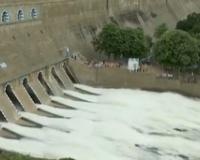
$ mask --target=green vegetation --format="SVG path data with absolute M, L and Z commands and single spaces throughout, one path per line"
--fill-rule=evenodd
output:
M 200 14 L 193 13 L 189 15 L 188 14 L 187 18 L 178 22 L 175 30 L 169 30 L 168 26 L 164 23 L 160 25 L 156 28 L 154 33 L 155 43 L 153 43 L 152 37 L 144 35 L 144 31 L 139 28 L 134 29 L 130 28 L 122 28 L 115 24 L 108 24 L 104 26 L 102 30 L 93 41 L 93 44 L 96 51 L 103 53 L 109 56 L 113 55 L 114 57 L 118 57 L 122 56 L 126 58 L 132 57 L 143 58 L 148 57 L 147 53 L 151 53 L 148 55 L 153 55 L 157 63 L 167 68 L 181 71 L 185 71 L 189 68 L 197 68 L 200 63 Z
M 175 31 L 167 31 L 156 43 L 153 50 L 155 55 L 155 60 L 156 58 L 157 62 L 165 66 L 166 67 L 175 68 L 180 70 L 184 70 L 184 69 L 193 65 L 197 65 L 199 62 L 199 52 L 200 52 L 199 48 L 198 41 L 189 35 L 189 33 L 183 31 L 177 30 L 173 30 Z
M 177 22 L 176 29 L 174 30 L 169 31 L 165 23 L 157 27 L 154 35 L 156 39 L 156 42 L 153 47 L 153 52 L 155 59 L 158 63 L 166 68 L 170 68 L 172 69 L 181 71 L 194 70 L 198 69 L 200 65 L 200 14 L 198 13 L 193 13 L 189 15 L 188 15 L 186 19 L 181 20 Z
M 1 151 L 0 154 L 0 160 L 44 160 L 46 159 L 34 158 L 27 156 L 22 155 L 14 153 L 7 152 L 3 151 Z M 59 160 L 75 160 L 70 158 L 69 158 L 66 158 L 62 159 Z
M 189 14 L 186 19 L 184 19 L 178 22 L 176 26 L 176 29 L 182 30 L 187 32 L 191 34 L 193 36 L 199 39 L 200 39 L 200 13 L 191 13 L 193 14 Z
M 164 23 L 160 25 L 155 29 L 154 37 L 158 39 L 167 31 L 168 31 L 168 26 Z
M 105 25 L 99 35 L 94 39 L 93 43 L 95 50 L 101 53 L 104 53 L 109 56 L 113 55 L 115 57 L 119 57 L 121 56 L 126 57 L 136 57 L 140 58 L 145 56 L 148 50 L 148 46 L 143 30 L 139 28 L 135 29 L 129 28 L 120 28 L 119 26 L 112 24 L 107 24 L 109 25 Z
M 187 18 L 179 21 L 176 26 L 176 29 L 182 30 L 187 32 L 193 37 L 197 39 L 198 41 L 199 51 L 200 49 L 200 13 L 195 13 L 195 12 L 193 13 L 188 15 Z M 200 61 L 199 59 L 198 65 L 196 65 L 195 69 L 200 71 Z M 199 58 L 200 56 L 200 50 L 199 52 Z
M 178 22 L 175 30 L 169 30 L 168 26 L 164 23 L 158 26 L 155 30 L 154 39 L 150 36 L 145 35 L 143 30 L 140 28 L 133 29 L 131 28 L 122 28 L 115 24 L 108 24 L 104 26 L 101 32 L 97 35 L 93 41 L 94 49 L 100 53 L 103 53 L 109 57 L 112 55 L 116 58 L 123 56 L 124 58 L 135 57 L 142 59 L 148 58 L 153 56 L 156 62 L 164 67 L 179 71 L 184 71 L 198 68 L 200 63 L 200 39 L 197 38 L 200 37 L 200 14 L 195 13 L 188 15 L 187 19 Z

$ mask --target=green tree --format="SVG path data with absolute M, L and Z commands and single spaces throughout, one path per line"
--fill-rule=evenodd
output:
M 183 31 L 177 30 L 173 31 L 168 31 L 162 36 L 160 40 L 158 40 L 154 46 L 154 50 L 155 58 L 158 62 L 166 67 L 169 67 L 179 69 L 183 69 L 199 63 L 199 53 L 200 51 L 198 41 L 192 37 L 191 37 L 189 33 Z
M 105 26 L 104 27 L 98 36 L 94 39 L 93 44 L 96 51 L 102 52 L 108 55 L 109 57 L 112 53 L 115 57 L 119 57 L 122 55 L 125 57 L 136 57 L 141 58 L 139 57 L 144 57 L 146 52 L 147 52 L 147 47 L 145 42 L 145 38 L 143 30 L 139 28 L 135 29 L 129 28 L 121 28 L 118 26 L 111 24 L 109 24 Z
M 195 13 L 195 12 L 193 13 L 188 15 L 186 19 L 181 20 L 177 23 L 176 28 L 177 29 L 185 31 L 191 34 L 191 36 L 192 36 L 197 39 L 198 39 L 199 47 L 200 50 L 200 13 Z M 199 53 L 199 58 L 200 56 L 200 51 Z M 200 64 L 198 65 L 199 67 L 200 65 Z
M 195 26 L 200 24 L 200 15 L 199 13 L 195 13 L 195 12 L 193 13 L 188 15 L 187 18 L 179 21 L 178 22 L 176 26 L 176 29 L 185 30 L 183 31 L 190 32 L 194 27 Z
M 168 25 L 167 27 L 166 23 L 164 23 L 158 26 L 157 27 L 155 30 L 154 37 L 158 39 L 168 30 Z
M 117 56 L 120 49 L 120 47 L 119 45 L 121 42 L 120 36 L 121 38 L 120 28 L 117 26 L 113 24 L 107 24 L 109 25 L 105 25 L 100 33 L 93 41 L 93 45 L 96 51 L 101 52 L 103 52 L 109 56 L 112 54 L 116 56 L 116 54 Z
M 121 29 L 121 39 L 120 50 L 120 54 L 123 54 L 123 56 L 128 58 L 129 57 L 137 57 L 139 58 L 144 57 L 147 50 L 145 43 L 145 38 L 143 30 L 139 28 L 135 29 L 129 28 L 124 28 L 126 29 Z
M 194 37 L 200 39 L 200 13 L 195 13 L 195 12 L 193 13 L 188 15 L 186 19 L 181 20 L 177 23 L 176 28 L 177 29 L 185 31 L 189 33 Z

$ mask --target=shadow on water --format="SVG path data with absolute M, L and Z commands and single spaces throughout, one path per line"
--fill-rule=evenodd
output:
M 178 157 L 182 159 L 183 160 L 190 160 L 190 157 L 187 156 L 183 154 L 176 154 L 166 153 L 164 152 L 160 149 L 156 147 L 152 147 L 138 144 L 135 144 L 135 147 L 139 148 L 144 151 L 149 152 L 153 154 L 157 155 L 161 157 L 164 156 L 168 156 L 176 158 Z

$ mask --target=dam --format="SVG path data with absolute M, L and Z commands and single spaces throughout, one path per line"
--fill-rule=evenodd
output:
M 150 159 L 196 160 L 200 159 L 200 138 L 200 120 L 195 118 L 200 115 L 200 100 L 193 98 L 188 98 L 171 92 L 161 93 L 143 91 L 137 88 L 146 89 L 156 88 L 164 90 L 183 92 L 200 98 L 200 85 L 188 85 L 169 82 L 157 81 L 146 79 L 142 81 L 134 77 L 130 80 L 126 79 L 126 83 L 122 80 L 117 82 L 115 88 L 129 88 L 127 89 L 107 89 L 103 87 L 112 87 L 113 82 L 101 78 L 98 86 L 92 87 L 88 85 L 95 85 L 95 73 L 82 64 L 78 63 L 69 57 L 75 53 L 88 59 L 97 57 L 91 45 L 92 38 L 106 23 L 113 22 L 133 27 L 141 27 L 151 36 L 156 26 L 166 21 L 170 27 L 174 27 L 177 21 L 185 17 L 190 13 L 200 11 L 200 2 L 195 0 L 70 0 L 0 0 L 0 11 L 1 15 L 0 28 L 1 41 L 0 46 L 0 117 L 0 149 L 41 158 L 56 159 L 70 157 L 75 159 L 100 160 L 104 159 L 117 160 Z M 102 72 L 102 77 L 106 77 L 107 73 Z M 113 73 L 108 79 L 114 75 L 116 76 L 120 73 Z

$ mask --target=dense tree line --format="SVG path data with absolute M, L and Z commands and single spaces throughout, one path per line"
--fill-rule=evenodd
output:
M 161 25 L 156 29 L 155 33 L 161 33 L 161 35 L 159 35 L 158 39 L 155 44 L 153 50 L 155 57 L 156 61 L 163 66 L 173 68 L 179 70 L 186 71 L 190 69 L 195 70 L 199 68 L 200 60 L 200 14 L 196 13 L 191 13 L 193 14 L 188 15 L 186 19 L 181 20 L 177 22 L 176 28 L 174 30 L 170 30 L 165 26 L 167 25 Z
M 114 54 L 114 57 L 118 57 L 122 56 L 127 58 L 131 57 L 142 58 L 148 57 L 149 55 L 153 55 L 155 62 L 167 68 L 175 69 L 176 70 L 185 71 L 188 69 L 200 69 L 200 13 L 193 13 L 188 15 L 186 19 L 180 20 L 177 24 L 175 29 L 170 30 L 166 24 L 164 23 L 156 27 L 153 37 L 145 35 L 143 30 L 140 28 L 127 28 L 119 27 L 118 25 L 110 24 L 105 25 L 102 30 L 93 41 L 93 44 L 97 52 L 103 53 L 109 56 Z

